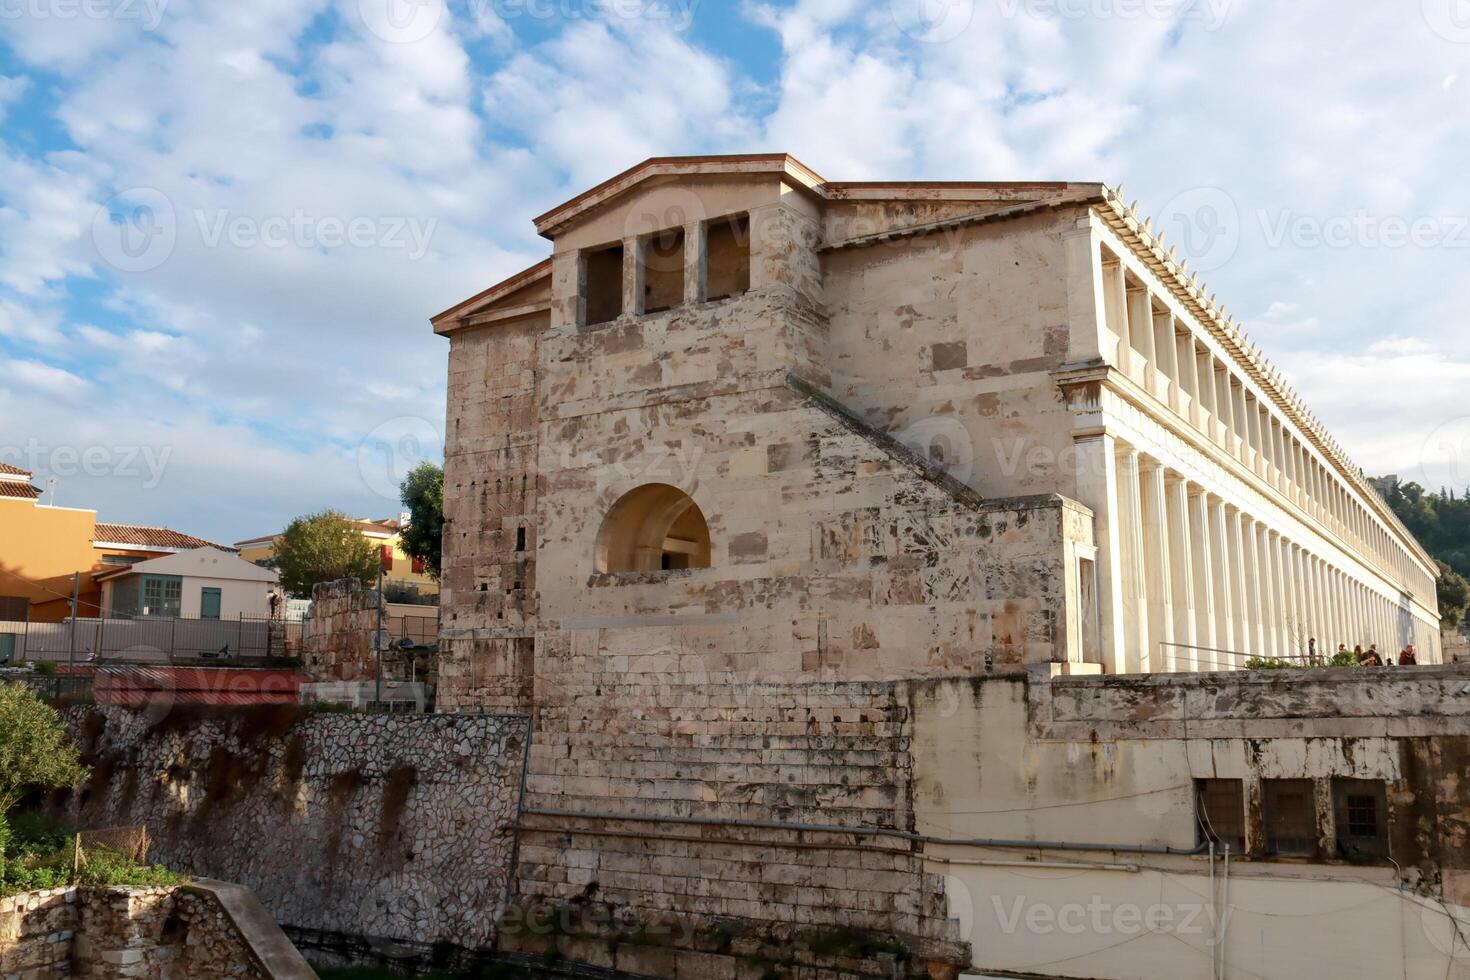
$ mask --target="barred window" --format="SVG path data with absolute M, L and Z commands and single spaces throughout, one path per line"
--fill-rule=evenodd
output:
M 1313 780 L 1308 779 L 1267 779 L 1262 782 L 1263 826 L 1267 854 L 1294 857 L 1316 857 L 1318 853 L 1318 834 Z

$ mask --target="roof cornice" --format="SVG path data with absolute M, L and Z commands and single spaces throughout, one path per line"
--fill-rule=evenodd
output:
M 1136 203 L 1125 204 L 1121 184 L 1118 188 L 1104 187 L 1103 200 L 1094 210 L 1170 290 L 1174 296 L 1246 370 L 1252 378 L 1342 476 L 1370 504 L 1378 515 L 1424 563 L 1433 569 L 1435 561 L 1379 495 L 1339 443 L 1333 438 L 1257 345 L 1195 273 L 1188 272 L 1188 259 L 1177 259 L 1175 247 L 1165 248 L 1163 231 L 1154 231 L 1151 219 L 1140 217 Z

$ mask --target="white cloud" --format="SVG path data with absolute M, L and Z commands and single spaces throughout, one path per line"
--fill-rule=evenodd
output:
M 127 501 L 125 519 L 155 519 L 223 538 L 255 531 L 309 505 L 373 511 L 349 452 L 380 421 L 408 416 L 442 425 L 445 345 L 428 331 L 426 317 L 546 254 L 528 218 L 645 156 L 667 153 L 788 149 L 833 179 L 1125 179 L 1151 213 L 1188 188 L 1226 188 L 1242 244 L 1209 279 L 1232 309 L 1265 310 L 1250 324 L 1271 357 L 1291 367 L 1310 403 L 1371 466 L 1399 464 L 1404 436 L 1452 410 L 1470 355 L 1468 249 L 1306 246 L 1265 233 L 1285 214 L 1321 223 L 1366 208 L 1375 218 L 1470 215 L 1470 188 L 1459 178 L 1470 149 L 1463 94 L 1470 47 L 1437 37 L 1412 5 L 1366 5 L 1348 17 L 1326 0 L 1234 0 L 1223 23 L 1107 16 L 1130 5 L 1094 3 L 1091 17 L 1033 16 L 1045 4 L 981 1 L 953 40 L 928 44 L 903 31 L 892 0 L 803 0 L 750 7 L 780 45 L 777 78 L 753 79 L 738 62 L 666 23 L 608 18 L 534 24 L 539 42 L 527 48 L 489 5 L 454 6 L 418 44 L 388 44 L 366 29 L 354 0 L 265 0 L 247 5 L 168 0 L 156 22 L 27 20 L 7 25 L 7 41 L 22 70 L 43 73 L 71 148 L 45 153 L 17 136 L 13 113 L 0 140 L 0 352 L 50 398 L 0 392 L 0 444 L 24 432 L 105 445 L 145 436 L 175 449 L 164 496 L 92 483 L 99 500 Z M 173 249 L 157 267 L 129 274 L 106 266 L 91 235 L 99 206 L 119 190 L 156 188 L 172 214 Z M 366 247 L 322 247 L 322 223 L 366 218 L 379 233 Z M 393 220 L 427 232 L 420 258 L 385 243 Z M 262 228 L 301 219 L 310 235 L 259 245 Z M 221 220 L 258 233 L 252 246 L 206 234 Z M 0 77 L 0 113 L 32 82 Z

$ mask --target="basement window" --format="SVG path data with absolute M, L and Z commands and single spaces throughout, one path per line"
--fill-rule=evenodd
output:
M 1382 781 L 1345 778 L 1336 778 L 1332 783 L 1337 848 L 1341 857 L 1347 860 L 1376 860 L 1388 857 L 1387 805 L 1385 785 Z
M 664 311 L 682 305 L 684 297 L 685 237 L 682 229 L 669 229 L 649 236 L 642 241 L 643 280 L 644 284 L 643 311 L 649 313 Z
M 585 310 L 585 325 L 594 325 L 614 320 L 622 314 L 622 284 L 623 246 L 619 244 L 607 248 L 585 251 L 582 256 Z
M 1313 780 L 1307 779 L 1268 779 L 1262 781 L 1262 815 L 1266 852 L 1274 856 L 1314 858 L 1318 851 L 1318 837 Z
M 738 215 L 709 221 L 707 228 L 706 257 L 706 287 L 708 300 L 716 300 L 744 293 L 750 288 L 750 224 L 748 215 Z
M 1208 778 L 1195 780 L 1195 799 L 1198 834 L 1197 841 L 1202 844 L 1214 843 L 1218 851 L 1227 846 L 1232 854 L 1239 855 L 1245 853 L 1245 804 L 1243 779 Z

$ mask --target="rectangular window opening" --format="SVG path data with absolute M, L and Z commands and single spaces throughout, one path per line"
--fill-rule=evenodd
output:
M 585 325 L 593 325 L 611 321 L 622 315 L 623 246 L 619 244 L 606 248 L 583 252 L 584 273 Z
M 523 526 L 517 528 L 516 535 L 516 544 L 515 549 L 518 553 L 526 551 L 527 544 L 526 535 L 526 530 Z
M 1214 842 L 1220 851 L 1227 845 L 1232 854 L 1239 855 L 1245 852 L 1245 804 L 1243 779 L 1208 778 L 1195 780 L 1195 800 L 1198 832 L 1197 841 L 1202 844 Z
M 149 576 L 143 578 L 143 602 L 142 615 L 146 617 L 158 617 L 177 618 L 181 614 L 182 578 L 175 576 Z
M 716 300 L 744 293 L 750 288 L 750 225 L 748 215 L 738 215 L 710 221 L 707 227 L 706 256 L 706 287 L 709 300 Z
M 1266 851 L 1270 855 L 1292 857 L 1316 858 L 1318 850 L 1318 835 L 1313 781 L 1309 779 L 1267 779 L 1262 782 L 1262 814 Z
M 1336 778 L 1332 783 L 1337 848 L 1341 857 L 1347 860 L 1373 860 L 1387 858 L 1389 854 L 1386 788 L 1382 781 L 1345 778 Z
M 642 254 L 644 291 L 644 313 L 651 313 L 663 311 L 682 305 L 684 299 L 685 239 L 683 228 L 662 231 L 649 236 L 643 242 Z

